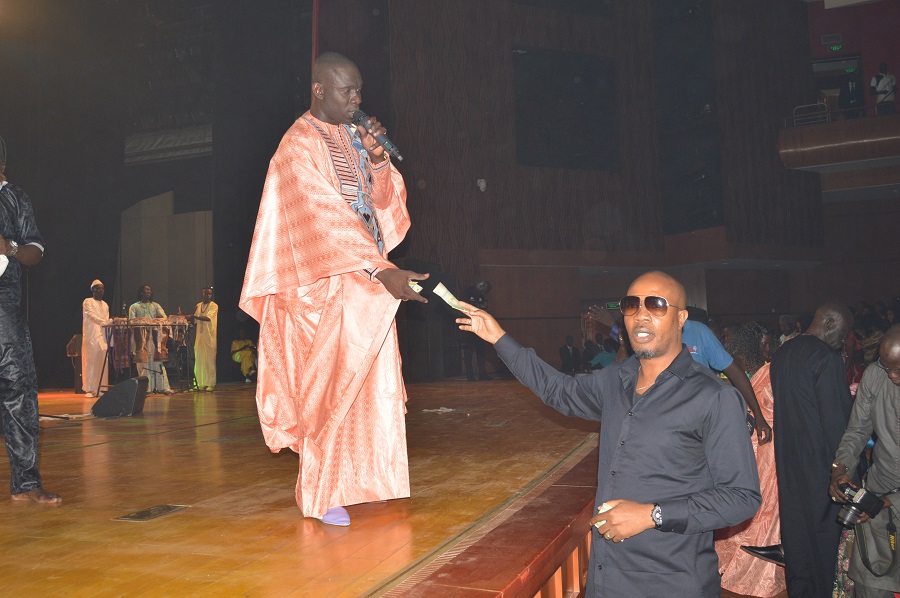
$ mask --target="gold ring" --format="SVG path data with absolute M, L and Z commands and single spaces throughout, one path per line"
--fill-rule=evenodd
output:
M 607 532 L 605 535 L 605 536 L 608 541 L 611 537 L 610 533 Z

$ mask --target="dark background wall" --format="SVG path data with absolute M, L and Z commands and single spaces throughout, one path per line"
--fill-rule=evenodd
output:
M 435 0 L 398 0 L 391 3 L 395 112 L 405 116 L 398 123 L 397 137 L 411 158 L 402 166 L 410 191 L 410 209 L 415 222 L 409 253 L 441 264 L 465 285 L 477 279 L 479 267 L 476 249 L 626 251 L 661 247 L 655 107 L 646 1 L 615 2 L 613 18 L 539 8 L 510 2 L 448 3 Z M 613 171 L 596 171 L 524 166 L 516 164 L 515 114 L 512 47 L 529 46 L 610 57 L 615 65 L 619 131 L 619 164 Z M 551 123 L 563 117 L 548 105 L 542 117 Z M 485 179 L 486 191 L 479 191 L 476 180 Z
M 494 283 L 490 306 L 524 340 L 552 359 L 564 334 L 578 334 L 578 315 L 587 296 L 615 296 L 634 273 L 653 267 L 679 268 L 711 311 L 738 317 L 789 311 L 838 289 L 846 301 L 856 300 L 851 288 L 817 270 L 787 271 L 772 266 L 774 259 L 817 255 L 851 277 L 860 297 L 883 298 L 895 291 L 896 281 L 864 265 L 890 244 L 876 236 L 857 256 L 842 251 L 852 242 L 836 243 L 840 222 L 852 213 L 854 226 L 864 230 L 897 211 L 892 205 L 868 209 L 822 206 L 817 176 L 783 169 L 776 152 L 776 133 L 793 106 L 815 100 L 809 73 L 811 40 L 807 12 L 820 22 L 816 6 L 780 0 L 740 3 L 723 0 L 635 0 L 608 2 L 529 3 L 507 0 L 450 3 L 430 0 L 269 0 L 263 5 L 245 0 L 86 0 L 77 3 L 46 0 L 0 0 L 0 68 L 4 82 L 0 130 L 9 147 L 8 176 L 31 194 L 48 249 L 44 261 L 28 275 L 28 308 L 42 387 L 67 387 L 72 379 L 64 345 L 80 328 L 80 304 L 96 276 L 114 289 L 120 210 L 152 194 L 175 189 L 176 211 L 213 210 L 216 300 L 220 305 L 220 346 L 226 347 L 243 321 L 236 307 L 267 163 L 288 125 L 307 108 L 312 51 L 340 50 L 358 62 L 364 77 L 364 109 L 382 119 L 407 159 L 399 167 L 406 179 L 414 225 L 408 240 L 391 257 L 431 266 L 464 287 L 484 276 Z M 613 167 L 595 170 L 522 165 L 516 161 L 514 49 L 534 48 L 592 56 L 613 65 L 618 158 Z M 123 165 L 124 139 L 162 96 L 147 93 L 148 48 L 160 26 L 174 32 L 184 11 L 199 24 L 205 51 L 199 121 L 213 123 L 212 156 L 139 167 Z M 717 153 L 706 165 L 718 182 L 713 194 L 696 205 L 670 193 L 667 166 L 696 145 L 693 138 L 702 128 Z M 673 10 L 703 13 L 702 44 L 662 16 Z M 738 270 L 720 264 L 735 248 L 761 263 Z M 698 87 L 676 67 L 692 59 L 706 81 Z M 549 104 L 542 118 L 561 123 L 566 113 Z M 220 347 L 220 375 L 225 380 L 234 371 Z M 880 18 L 874 11 L 854 26 L 864 32 Z M 683 217 L 697 205 L 715 210 L 697 218 Z M 695 129 L 677 130 L 678 119 L 697 119 Z M 870 4 L 895 10 L 896 0 Z M 151 14 L 169 25 L 147 21 Z

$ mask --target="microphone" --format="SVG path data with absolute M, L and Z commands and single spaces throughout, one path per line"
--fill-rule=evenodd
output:
M 375 136 L 376 141 L 383 147 L 388 154 L 399 161 L 404 159 L 397 148 L 386 135 L 382 133 Z M 358 109 L 353 113 L 352 118 L 353 122 L 359 126 L 363 127 L 368 133 L 371 133 L 368 121 L 370 117 L 362 111 Z

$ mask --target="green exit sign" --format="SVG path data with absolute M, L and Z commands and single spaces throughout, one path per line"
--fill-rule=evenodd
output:
M 829 46 L 829 51 L 833 52 L 837 52 L 843 50 L 845 45 L 841 44 L 834 44 Z
M 846 73 L 854 73 L 858 72 L 858 68 L 856 67 L 847 67 L 842 70 Z
M 620 303 L 621 302 L 615 301 L 613 302 L 606 302 L 605 306 L 607 310 L 614 310 L 619 309 Z

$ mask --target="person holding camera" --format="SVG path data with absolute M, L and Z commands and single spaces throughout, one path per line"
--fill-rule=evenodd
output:
M 900 522 L 900 400 L 900 325 L 893 325 L 882 339 L 878 360 L 867 368 L 860 382 L 848 426 L 842 438 L 833 463 L 829 492 L 833 500 L 844 505 L 837 520 L 847 527 L 855 527 L 855 544 L 850 561 L 849 576 L 855 583 L 855 598 L 893 598 L 895 592 L 900 592 L 900 558 L 896 553 L 897 526 Z M 853 481 L 848 465 L 854 467 L 873 431 L 877 438 L 872 455 L 872 465 L 865 479 L 864 488 Z

